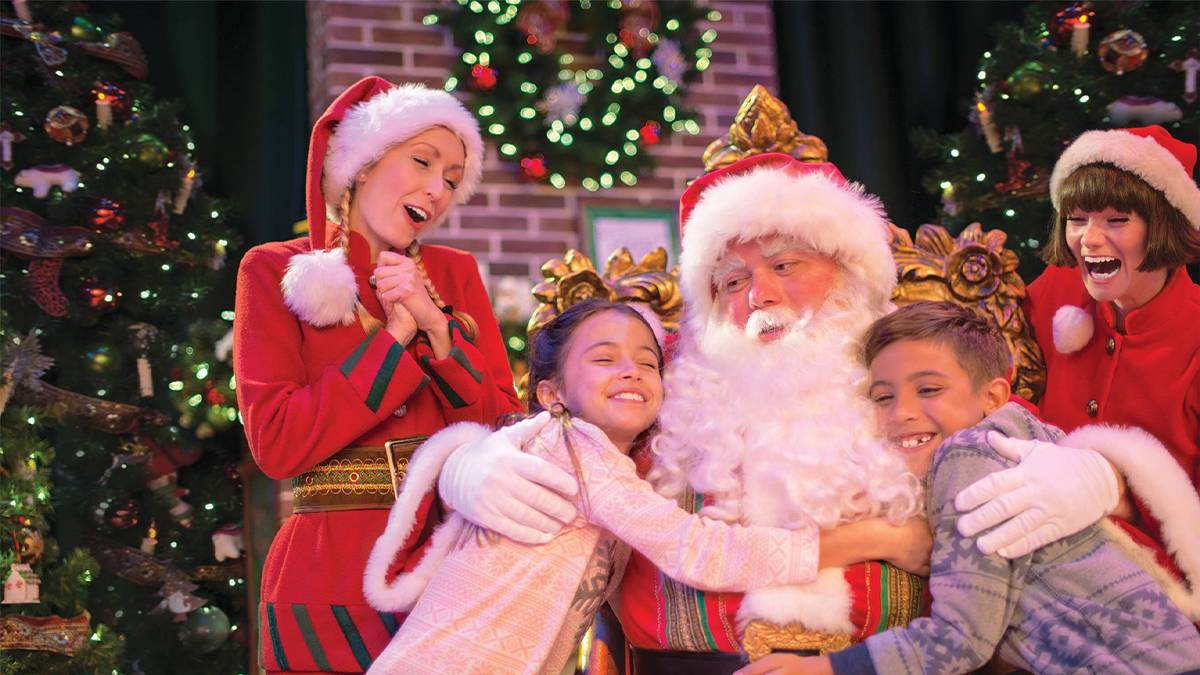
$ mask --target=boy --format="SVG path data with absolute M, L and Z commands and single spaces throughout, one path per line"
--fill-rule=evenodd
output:
M 875 403 L 879 427 L 925 485 L 928 521 L 934 534 L 930 586 L 934 599 L 931 616 L 874 636 L 844 651 L 816 658 L 773 654 L 743 669 L 740 673 L 964 673 L 985 665 L 996 651 L 1005 662 L 1036 672 L 1175 673 L 1200 668 L 1200 635 L 1149 573 L 1129 560 L 1098 524 L 1016 560 L 981 554 L 972 541 L 958 534 L 954 495 L 977 479 L 1015 463 L 992 450 L 986 436 L 995 432 L 1011 437 L 1056 442 L 1064 435 L 1009 399 L 1008 348 L 986 319 L 952 303 L 918 302 L 882 318 L 868 330 L 862 355 L 870 371 L 868 396 Z

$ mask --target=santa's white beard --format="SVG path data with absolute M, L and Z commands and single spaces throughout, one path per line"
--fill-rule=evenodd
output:
M 667 370 L 665 401 L 660 418 L 660 435 L 654 440 L 655 466 L 649 477 L 663 495 L 676 496 L 688 485 L 713 500 L 701 513 L 726 521 L 794 528 L 816 523 L 821 528 L 882 514 L 899 523 L 919 508 L 919 484 L 900 460 L 877 436 L 871 408 L 864 395 L 866 372 L 856 359 L 857 340 L 877 314 L 871 310 L 830 302 L 813 318 L 801 317 L 781 338 L 765 344 L 719 318 L 712 318 L 692 340 L 684 342 Z

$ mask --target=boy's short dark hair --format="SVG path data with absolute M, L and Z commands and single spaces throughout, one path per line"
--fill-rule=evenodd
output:
M 862 361 L 868 368 L 881 351 L 891 344 L 904 340 L 932 340 L 943 343 L 951 347 L 960 366 L 966 371 L 975 387 L 979 387 L 995 378 L 1007 378 L 1011 369 L 1011 354 L 1003 337 L 990 321 L 967 308 L 951 302 L 920 301 L 902 307 L 874 322 L 868 329 L 862 348 Z
M 1124 213 L 1135 213 L 1145 221 L 1147 226 L 1146 253 L 1138 271 L 1151 271 L 1183 265 L 1200 259 L 1200 234 L 1180 211 L 1170 203 L 1162 193 L 1134 174 L 1107 163 L 1094 163 L 1078 168 L 1066 178 L 1060 190 L 1060 207 L 1054 217 L 1049 240 L 1040 255 L 1047 264 L 1074 267 L 1077 263 L 1066 242 L 1066 219 L 1073 210 L 1101 211 L 1108 207 Z

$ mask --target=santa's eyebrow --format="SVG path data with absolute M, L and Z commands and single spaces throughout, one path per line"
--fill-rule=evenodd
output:
M 745 263 L 739 259 L 734 257 L 725 257 L 718 261 L 714 267 L 712 274 L 712 279 L 716 281 L 730 273 L 747 269 Z

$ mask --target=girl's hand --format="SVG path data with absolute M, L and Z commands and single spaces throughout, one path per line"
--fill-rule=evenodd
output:
M 833 671 L 829 658 L 824 656 L 808 657 L 802 657 L 794 654 L 774 653 L 757 660 L 735 672 L 734 675 L 832 675 Z
M 415 263 L 404 255 L 391 251 L 384 251 L 379 254 L 374 274 L 376 281 L 376 293 L 384 307 L 394 303 L 402 305 L 415 321 L 418 329 L 429 334 L 446 330 L 447 319 L 444 313 L 431 299 Z
M 920 576 L 930 576 L 930 562 L 933 540 L 927 521 L 921 517 L 914 517 L 899 526 L 885 525 L 887 537 L 887 551 L 883 559 L 901 569 Z

